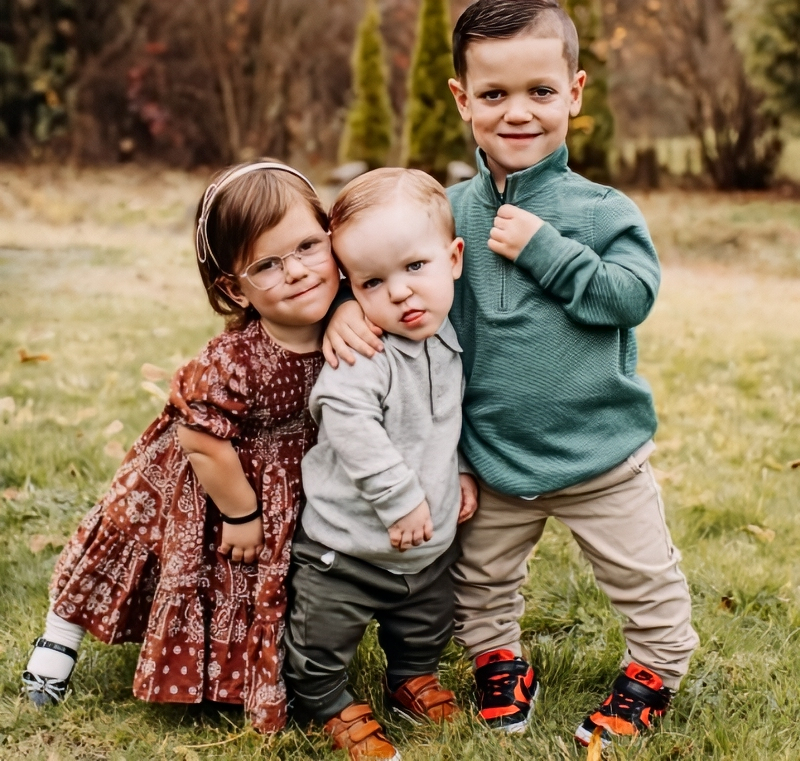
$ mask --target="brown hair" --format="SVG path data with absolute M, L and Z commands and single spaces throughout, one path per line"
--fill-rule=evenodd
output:
M 453 33 L 453 60 L 456 76 L 463 81 L 467 74 L 466 51 L 470 43 L 490 39 L 509 39 L 525 33 L 540 38 L 557 38 L 563 41 L 563 54 L 571 77 L 578 71 L 579 42 L 577 31 L 572 20 L 557 0 L 479 0 L 466 8 L 457 21 Z
M 421 170 L 392 167 L 386 167 L 367 172 L 348 183 L 338 195 L 330 211 L 330 228 L 332 232 L 360 215 L 366 210 L 383 204 L 398 195 L 404 195 L 417 202 L 428 210 L 429 215 L 438 217 L 444 230 L 451 239 L 455 238 L 455 224 L 448 198 L 442 185 L 432 177 Z
M 292 203 L 306 203 L 323 228 L 328 230 L 328 219 L 316 193 L 304 180 L 288 171 L 266 168 L 251 171 L 237 178 L 216 194 L 212 188 L 234 172 L 249 165 L 241 164 L 224 170 L 216 175 L 198 205 L 195 222 L 198 267 L 211 307 L 226 318 L 227 329 L 239 329 L 260 316 L 252 306 L 244 308 L 234 302 L 221 286 L 235 286 L 235 274 L 248 259 L 255 241 L 265 232 L 279 224 Z M 206 217 L 205 236 L 197 232 L 203 213 Z M 270 162 L 281 163 L 267 158 L 252 163 Z

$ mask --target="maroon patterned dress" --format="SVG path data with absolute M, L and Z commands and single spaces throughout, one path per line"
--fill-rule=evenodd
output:
M 104 643 L 143 642 L 132 692 L 147 701 L 197 703 L 204 699 L 244 705 L 259 732 L 277 731 L 285 724 L 285 688 L 281 675 L 287 570 L 301 495 L 300 460 L 316 440 L 316 428 L 308 411 L 308 397 L 323 362 L 321 353 L 294 354 L 273 343 L 256 319 L 242 330 L 225 332 L 212 340 L 198 357 L 175 374 L 167 407 L 134 444 L 101 501 L 87 514 L 60 556 L 50 587 L 55 614 L 88 630 Z M 264 550 L 253 564 L 233 563 L 216 553 L 221 533 L 220 515 L 199 484 L 177 437 L 178 423 L 232 442 L 249 482 L 263 501 Z

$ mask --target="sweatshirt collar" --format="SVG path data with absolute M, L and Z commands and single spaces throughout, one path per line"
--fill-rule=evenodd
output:
M 419 356 L 423 349 L 425 341 L 417 341 L 395 334 L 387 333 L 383 339 L 411 359 Z M 459 343 L 454 329 L 448 318 L 445 320 L 435 334 L 441 341 L 446 346 L 452 351 L 459 353 L 463 350 Z
M 568 149 L 565 143 L 556 150 L 532 166 L 507 175 L 505 187 L 502 196 L 498 191 L 484 152 L 479 147 L 476 152 L 476 163 L 484 186 L 493 197 L 501 199 L 506 203 L 513 203 L 533 194 L 558 175 L 567 172 Z

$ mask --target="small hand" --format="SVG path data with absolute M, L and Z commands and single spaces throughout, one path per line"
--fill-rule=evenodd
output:
M 433 526 L 427 501 L 425 500 L 413 510 L 390 526 L 388 530 L 391 545 L 402 553 L 413 546 L 418 546 L 432 538 L 433 534 Z
M 333 368 L 338 367 L 339 357 L 351 366 L 356 362 L 352 349 L 368 358 L 374 356 L 376 351 L 383 351 L 383 344 L 379 337 L 384 332 L 366 317 L 358 303 L 354 300 L 345 302 L 338 307 L 331 318 L 324 334 L 322 348 L 325 358 Z
M 499 208 L 492 227 L 488 244 L 490 250 L 507 259 L 514 261 L 539 229 L 543 226 L 544 222 L 537 216 L 527 211 L 509 204 L 505 204 Z
M 465 473 L 459 474 L 461 499 L 461 503 L 457 521 L 459 524 L 468 520 L 473 516 L 478 506 L 478 487 L 476 479 L 472 476 Z
M 264 547 L 264 533 L 262 517 L 260 515 L 247 523 L 236 525 L 222 522 L 222 533 L 218 552 L 223 555 L 230 555 L 230 559 L 235 562 L 253 563 L 257 558 Z

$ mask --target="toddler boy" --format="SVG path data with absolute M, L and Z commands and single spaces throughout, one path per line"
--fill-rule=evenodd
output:
M 582 722 L 574 736 L 584 745 L 599 730 L 606 745 L 613 735 L 637 735 L 666 711 L 698 640 L 690 622 L 691 600 L 664 517 L 660 493 L 648 463 L 656 421 L 650 388 L 636 373 L 637 352 L 634 328 L 646 318 L 656 298 L 660 277 L 659 263 L 644 220 L 632 201 L 617 191 L 591 182 L 568 170 L 566 140 L 570 117 L 579 113 L 586 74 L 577 68 L 578 40 L 574 24 L 555 0 L 479 0 L 464 11 L 454 30 L 453 49 L 456 77 L 449 82 L 463 120 L 470 122 L 477 145 L 477 176 L 448 190 L 458 231 L 465 241 L 464 276 L 458 284 L 450 317 L 462 344 L 465 379 L 461 449 L 479 480 L 479 506 L 474 518 L 459 530 L 462 553 L 453 570 L 456 587 L 456 637 L 474 660 L 479 714 L 491 726 L 507 731 L 524 730 L 539 683 L 521 651 L 519 619 L 525 607 L 520 591 L 527 573 L 527 560 L 551 515 L 568 526 L 614 607 L 625 617 L 626 653 L 608 699 Z M 345 343 L 360 351 L 375 340 L 346 304 L 333 319 L 326 337 L 326 355 L 352 359 Z
M 368 319 L 384 331 L 382 355 L 336 370 L 324 367 L 310 397 L 310 412 L 319 424 L 319 440 L 302 461 L 303 483 L 307 501 L 293 549 L 292 604 L 286 638 L 287 657 L 286 676 L 303 711 L 325 726 L 336 748 L 347 748 L 352 759 L 400 758 L 365 704 L 356 702 L 347 689 L 347 668 L 371 619 L 379 621 L 378 639 L 387 657 L 386 690 L 389 705 L 405 716 L 443 721 L 456 711 L 453 694 L 442 688 L 436 675 L 440 654 L 452 635 L 454 598 L 450 567 L 458 553 L 454 541 L 457 522 L 470 516 L 475 503 L 461 507 L 457 449 L 461 428 L 461 350 L 447 315 L 453 301 L 454 281 L 461 274 L 463 242 L 457 236 L 445 190 L 433 179 L 417 170 L 383 169 L 366 174 L 346 186 L 330 211 L 334 250 Z

